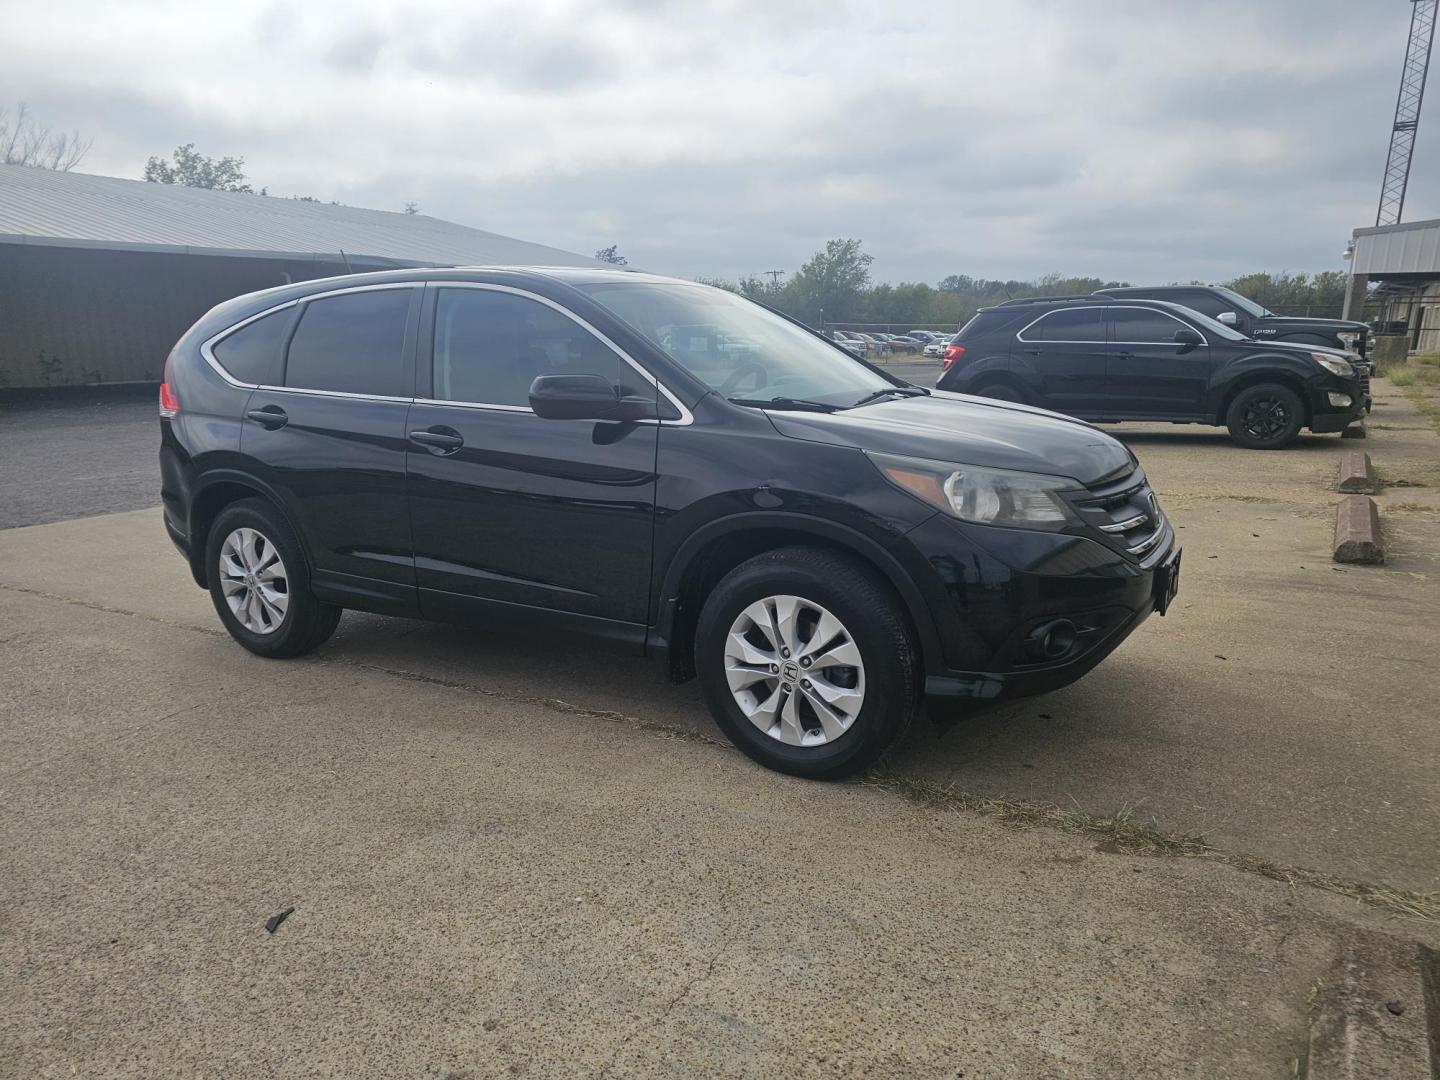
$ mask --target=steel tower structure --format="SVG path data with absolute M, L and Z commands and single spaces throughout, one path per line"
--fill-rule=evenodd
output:
M 1376 221 L 1377 226 L 1399 223 L 1401 217 L 1435 29 L 1438 0 L 1411 0 L 1413 5 L 1410 31 Z

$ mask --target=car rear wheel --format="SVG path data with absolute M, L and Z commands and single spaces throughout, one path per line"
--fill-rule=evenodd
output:
M 908 727 L 918 708 L 920 658 L 902 608 L 888 587 L 860 563 L 822 549 L 788 548 L 762 554 L 733 569 L 713 590 L 701 612 L 696 638 L 696 666 L 707 702 L 720 728 L 741 751 L 768 768 L 814 779 L 838 779 L 872 766 Z
M 213 604 L 228 632 L 238 643 L 257 655 L 276 658 L 299 656 L 312 650 L 332 636 L 343 609 L 317 600 L 309 590 L 308 566 L 297 541 L 284 518 L 266 501 L 252 498 L 229 505 L 218 515 L 210 529 L 207 546 L 207 576 Z
M 1303 405 L 1298 395 L 1288 387 L 1278 384 L 1262 384 L 1243 389 L 1232 402 L 1227 412 L 1227 428 L 1233 440 L 1242 447 L 1253 449 L 1281 449 L 1295 440 L 1304 421 Z

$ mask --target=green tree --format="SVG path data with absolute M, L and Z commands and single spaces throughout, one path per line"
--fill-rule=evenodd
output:
M 142 176 L 145 181 L 199 188 L 248 193 L 254 193 L 243 172 L 244 158 L 226 157 L 218 159 L 208 158 L 194 151 L 194 143 L 175 148 L 171 163 L 157 156 L 149 157 Z
M 861 296 L 870 285 L 869 270 L 874 258 L 861 250 L 861 241 L 854 239 L 834 239 L 827 242 L 825 249 L 814 254 L 779 292 L 786 305 L 782 310 L 812 325 L 818 325 L 822 318 L 827 322 L 853 321 L 859 313 Z
M 618 245 L 613 244 L 595 252 L 594 258 L 600 261 L 611 264 L 623 266 L 628 264 L 627 258 L 619 254 L 617 249 Z

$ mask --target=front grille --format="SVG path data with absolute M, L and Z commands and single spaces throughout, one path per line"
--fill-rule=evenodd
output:
M 1373 365 L 1367 362 L 1351 362 L 1359 380 L 1362 399 L 1370 397 L 1370 387 Z
M 1072 498 L 1072 504 L 1084 522 L 1093 528 L 1106 543 L 1142 563 L 1162 551 L 1168 528 L 1165 517 L 1142 470 L 1137 468 L 1122 479 L 1099 486 Z

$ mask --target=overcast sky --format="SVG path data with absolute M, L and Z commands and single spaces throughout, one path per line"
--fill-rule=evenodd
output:
M 427 214 L 585 253 L 614 242 L 635 266 L 685 276 L 727 276 L 795 267 L 832 236 L 863 239 L 877 279 L 935 281 L 948 274 L 1029 278 L 1051 271 L 1144 281 L 1228 277 L 1244 271 L 1338 269 L 1351 228 L 1373 223 L 1411 9 L 1407 0 L 1062 0 L 853 4 L 829 0 L 739 0 L 711 5 L 615 0 L 424 3 L 119 3 L 114 0 L 0 0 L 0 103 L 26 99 L 36 117 L 95 137 L 82 171 L 138 178 L 147 156 L 189 141 L 208 156 L 240 155 L 255 186 L 388 210 L 415 199 Z M 1440 114 L 1422 121 L 1405 218 L 1440 217 Z

